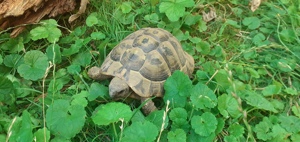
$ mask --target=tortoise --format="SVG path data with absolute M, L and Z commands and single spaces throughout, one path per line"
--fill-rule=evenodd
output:
M 103 80 L 111 78 L 112 79 L 109 85 L 109 94 L 111 98 L 116 99 L 125 98 L 129 96 L 136 99 L 140 99 L 142 102 L 147 101 L 143 107 L 144 113 L 148 114 L 157 109 L 150 98 L 154 96 L 158 97 L 162 97 L 164 93 L 164 81 L 176 70 L 180 70 L 191 77 L 194 69 L 194 61 L 193 57 L 183 50 L 179 41 L 170 33 L 164 29 L 156 28 L 143 28 L 129 35 L 116 46 L 112 50 L 107 56 L 100 68 L 98 67 L 93 67 L 89 69 L 88 74 L 90 78 L 97 80 Z

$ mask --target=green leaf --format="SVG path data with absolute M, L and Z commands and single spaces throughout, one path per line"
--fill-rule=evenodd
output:
M 48 142 L 49 142 L 50 138 L 50 131 L 45 127 L 43 128 L 41 128 L 37 130 L 34 134 L 34 138 L 37 139 L 34 141 L 38 142 L 41 142 L 45 140 Z M 45 132 L 47 133 L 44 133 Z
M 237 137 L 230 135 L 229 136 L 225 136 L 224 139 L 225 142 L 238 142 Z
M 98 20 L 96 16 L 96 13 L 92 13 L 87 17 L 86 21 L 86 25 L 89 27 L 91 27 L 97 24 L 98 22 Z
M 166 15 L 170 21 L 174 22 L 179 20 L 180 17 L 184 16 L 185 12 L 185 7 L 191 7 L 195 5 L 194 1 L 192 0 L 177 0 L 172 2 L 170 1 L 161 2 L 161 4 L 159 6 L 159 11 L 162 13 L 166 13 Z
M 300 118 L 300 107 L 295 105 L 296 106 L 292 106 L 292 111 L 295 115 L 296 116 Z
M 201 136 L 196 133 L 192 130 L 187 134 L 187 142 L 213 142 L 215 140 L 216 136 L 213 132 L 211 135 L 207 136 Z
M 209 43 L 205 41 L 202 41 L 197 44 L 196 45 L 196 50 L 202 54 L 203 55 L 208 55 L 210 52 L 210 44 Z
M 192 117 L 191 122 L 192 127 L 195 131 L 195 132 L 201 136 L 208 136 L 212 134 L 216 129 L 217 127 L 217 123 L 218 123 L 216 118 L 213 114 L 209 112 L 206 112 L 201 115 L 202 116 L 195 115 Z
M 60 99 L 58 100 L 54 100 L 53 104 L 50 105 L 46 112 L 46 117 L 47 127 L 51 132 L 51 134 L 53 134 L 59 137 L 62 137 L 66 139 L 69 139 L 73 137 L 78 133 L 79 133 L 84 125 L 85 121 L 86 113 L 83 106 L 81 105 L 70 105 L 69 101 L 67 100 Z
M 254 92 L 247 91 L 246 94 L 247 94 L 246 101 L 248 104 L 253 106 L 259 109 L 270 111 L 275 112 L 273 113 L 277 113 L 278 112 L 270 102 L 261 95 L 258 94 Z
M 255 35 L 252 40 L 253 42 L 256 46 L 260 46 L 268 44 L 270 42 L 265 41 L 266 39 L 266 37 L 261 33 L 259 33 Z
M 279 141 L 277 142 L 285 141 L 287 139 L 286 136 L 291 134 L 289 133 L 283 128 L 278 124 L 275 124 L 272 128 L 272 132 L 271 134 L 273 138 L 272 141 Z
M 125 14 L 130 12 L 132 9 L 131 5 L 133 4 L 130 2 L 123 2 L 121 6 L 122 13 L 126 13 Z
M 163 122 L 164 124 L 164 128 L 167 128 L 168 126 L 169 119 L 168 116 L 165 118 L 165 121 L 163 121 L 164 114 L 164 110 L 157 110 L 159 111 L 155 111 L 149 114 L 146 118 L 146 121 L 147 119 L 150 123 L 151 122 L 156 125 L 157 128 L 161 128 Z
M 201 16 L 197 14 L 195 15 L 190 13 L 190 14 L 187 15 L 184 20 L 185 24 L 187 24 L 189 26 L 196 24 L 201 18 L 202 20 L 202 16 Z
M 80 65 L 76 64 L 73 64 L 67 67 L 68 74 L 69 73 L 73 75 L 78 74 L 76 73 L 80 73 L 81 69 Z
M 33 80 L 35 80 L 34 81 L 42 78 L 43 77 L 48 66 L 48 60 L 47 56 L 40 51 L 34 50 L 30 50 L 32 51 L 28 51 L 24 56 L 24 61 L 25 63 L 20 65 L 17 70 L 20 75 L 26 79 Z
M 70 56 L 76 53 L 78 53 L 80 48 L 83 47 L 84 43 L 84 40 L 83 39 L 79 39 L 77 40 L 76 40 L 74 44 L 72 44 L 70 48 L 64 48 L 62 52 L 62 55 L 65 56 Z
M 31 37 L 31 39 L 35 41 L 36 40 L 47 38 L 48 41 L 52 43 L 57 42 L 62 34 L 60 30 L 55 26 L 57 26 L 57 22 L 55 20 L 51 19 L 47 20 L 40 22 L 44 24 L 43 25 L 35 28 L 30 31 Z
M 58 41 L 61 35 L 62 35 L 61 30 L 56 27 L 54 27 L 46 29 L 49 31 L 49 35 L 48 35 L 47 39 L 50 43 L 54 43 Z
M 186 134 L 184 130 L 180 129 L 175 129 L 177 130 L 168 132 L 167 139 L 168 137 L 168 142 L 186 142 Z
M 91 38 L 95 40 L 99 40 L 107 38 L 106 37 L 106 35 L 104 33 L 100 32 L 95 32 L 91 33 Z
M 262 120 L 259 124 L 255 125 L 254 132 L 255 130 L 258 139 L 265 140 L 263 141 L 270 140 L 271 138 L 271 130 L 272 124 L 268 118 L 266 116 L 265 118 L 264 116 L 263 121 Z
M 226 70 L 222 69 L 213 77 L 216 79 L 217 83 L 220 87 L 218 87 L 222 90 L 224 90 L 230 87 L 231 85 L 231 84 L 228 79 L 229 77 L 229 76 Z
M 229 115 L 233 117 L 233 118 L 237 118 L 243 114 L 239 111 L 239 106 L 237 100 L 233 97 L 230 95 L 224 94 L 219 97 L 218 98 L 218 109 L 222 115 L 226 118 L 230 117 L 229 116 Z
M 300 92 L 299 94 L 295 88 L 291 88 L 289 87 L 285 89 L 284 92 L 286 92 L 288 94 L 292 95 L 296 95 L 300 94 Z
M 297 142 L 300 138 L 300 134 L 298 133 L 299 134 L 295 133 L 291 135 L 291 138 L 292 142 Z
M 52 45 L 48 46 L 46 50 L 46 54 L 48 58 L 48 60 L 56 64 L 62 63 L 61 62 L 62 60 L 61 55 L 62 57 L 60 49 L 61 47 L 59 45 L 55 44 L 50 44 Z
M 7 98 L 4 96 L 9 95 L 11 94 L 9 93 L 13 93 L 14 87 L 12 82 L 7 78 L 3 76 L 0 76 L 0 95 L 1 93 L 0 98 L 0 100 L 1 102 L 5 100 L 4 98 Z
M 152 123 L 148 121 L 143 121 L 145 122 L 134 122 L 129 126 L 124 129 L 124 137 L 122 138 L 122 142 L 135 142 L 133 141 L 140 142 L 153 142 L 156 138 L 158 134 L 158 128 Z
M 294 70 L 296 65 L 293 60 L 279 59 L 277 62 L 277 68 L 282 71 L 285 72 L 290 72 Z
M 180 71 L 175 71 L 166 81 L 164 85 L 165 93 L 164 98 L 163 98 L 166 103 L 168 99 L 171 103 L 171 106 L 176 107 L 184 107 L 186 102 L 187 96 L 191 95 L 190 94 L 190 91 L 192 87 L 192 83 L 188 76 L 182 72 Z
M 239 29 L 241 28 L 241 26 L 238 22 L 231 19 L 226 19 L 225 23 Z
M 4 57 L 4 65 L 8 67 L 11 67 L 16 68 L 20 65 L 24 63 L 24 59 L 21 55 L 15 54 L 10 54 Z
M 257 71 L 252 68 L 246 68 L 246 70 L 250 73 L 251 77 L 258 78 L 260 78 L 260 76 Z
M 280 125 L 288 132 L 296 133 L 300 132 L 300 118 L 294 117 L 296 116 L 281 116 L 283 115 L 279 116 Z
M 218 123 L 217 126 L 215 133 L 216 134 L 218 134 L 222 132 L 225 126 L 225 120 L 227 120 L 221 117 L 219 118 L 217 118 Z
M 265 87 L 263 91 L 262 92 L 263 95 L 266 96 L 270 96 L 278 94 L 281 92 L 281 86 L 277 85 L 268 85 L 270 86 Z
M 88 52 L 79 52 L 81 53 L 77 54 L 72 63 L 72 64 L 81 65 L 83 67 L 85 67 L 90 64 L 92 57 L 90 53 Z
M 287 29 L 283 29 L 279 34 L 280 37 L 283 41 L 291 43 L 295 42 L 297 38 L 296 37 L 294 33 L 293 29 L 289 28 Z
M 217 100 L 216 96 L 212 90 L 205 85 L 200 83 L 199 83 L 193 87 L 191 94 L 191 101 L 197 110 L 198 109 L 212 108 L 215 107 L 217 104 Z
M 186 119 L 187 119 L 187 111 L 185 109 L 181 108 L 175 108 L 171 110 L 169 114 L 170 119 L 174 121 L 174 120 L 179 118 Z
M 28 142 L 33 140 L 33 135 L 32 131 L 33 127 L 31 121 L 30 115 L 28 111 L 26 109 L 24 112 L 23 110 L 22 118 L 22 122 L 19 133 L 18 132 L 18 137 L 17 141 L 19 141 Z
M 84 107 L 86 107 L 88 103 L 87 99 L 85 98 L 90 94 L 86 91 L 81 91 L 80 93 L 72 96 L 73 99 L 71 103 L 72 106 L 76 105 L 80 105 Z
M 206 26 L 207 23 L 201 19 L 200 19 L 198 23 L 198 30 L 199 32 L 203 32 L 207 30 L 207 24 Z
M 44 39 L 42 38 L 46 38 L 50 35 L 49 34 L 47 30 L 46 27 L 37 27 L 35 28 L 30 31 L 31 37 L 31 39 L 35 41 L 35 40 Z
M 50 82 L 49 87 L 48 85 L 48 89 L 47 91 L 49 95 L 56 95 L 60 94 L 60 90 L 63 88 L 64 84 L 62 80 L 60 79 L 52 79 Z
M 0 66 L 3 62 L 3 58 L 1 54 L 0 57 Z
M 231 136 L 232 135 L 236 137 L 240 137 L 243 136 L 244 132 L 244 127 L 239 124 L 231 124 L 228 129 Z
M 260 25 L 260 20 L 256 17 L 247 17 L 245 18 L 244 18 L 242 22 L 244 26 L 245 25 L 246 26 L 251 30 L 258 28 Z
M 144 20 L 149 21 L 153 23 L 158 23 L 159 22 L 159 18 L 158 14 L 154 13 L 146 15 L 145 14 Z
M 10 52 L 11 53 L 17 53 L 23 50 L 24 50 L 24 44 L 25 42 L 23 37 L 21 37 L 21 34 L 20 36 L 15 38 L 11 38 L 6 42 L 0 44 L 0 49 L 3 48 L 1 49 L 6 50 Z
M 95 82 L 93 83 L 92 83 L 90 87 L 89 92 L 90 95 L 88 96 L 88 100 L 91 101 L 95 100 L 98 96 L 99 97 L 105 98 L 110 96 L 107 94 L 109 94 L 108 87 L 105 86 L 96 82 Z
M 124 119 L 125 122 L 129 121 L 132 115 L 132 112 L 129 106 L 125 104 L 117 102 L 111 102 L 113 103 L 108 103 L 104 105 L 101 105 L 95 109 L 98 110 L 94 113 L 92 117 L 91 117 L 94 123 L 98 125 L 109 125 L 110 123 L 114 123 L 120 121 L 120 119 Z
M 187 119 L 179 118 L 173 118 L 171 128 L 173 129 L 171 130 L 181 129 L 185 130 L 187 133 L 190 129 L 190 125 Z

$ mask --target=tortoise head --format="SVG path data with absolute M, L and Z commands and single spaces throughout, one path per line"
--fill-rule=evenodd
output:
M 123 80 L 118 77 L 114 77 L 111 81 L 109 85 L 109 94 L 111 98 L 116 99 L 125 98 L 131 94 L 131 90 L 127 83 Z

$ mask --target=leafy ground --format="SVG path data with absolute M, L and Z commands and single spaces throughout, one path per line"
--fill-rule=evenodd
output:
M 249 0 L 241 2 L 237 0 L 200 0 L 196 1 L 188 0 L 161 1 L 157 0 L 128 2 L 116 1 L 101 1 L 91 0 L 86 16 L 78 20 L 76 25 L 67 25 L 66 18 L 45 20 L 37 24 L 28 26 L 28 30 L 16 38 L 9 38 L 9 33 L 1 32 L 0 39 L 0 141 L 50 141 L 54 142 L 71 141 L 165 141 L 175 142 L 184 141 L 194 142 L 201 141 L 278 141 L 283 142 L 296 141 L 300 139 L 300 68 L 299 64 L 300 58 L 300 5 L 298 0 L 275 0 L 263 1 L 256 11 L 252 12 L 248 6 Z M 180 40 L 184 49 L 195 58 L 195 67 L 194 76 L 191 80 L 181 72 L 177 71 L 165 82 L 165 96 L 161 99 L 154 99 L 160 109 L 145 117 L 139 110 L 143 104 L 133 100 L 113 101 L 109 98 L 107 85 L 110 81 L 97 82 L 90 79 L 87 75 L 87 70 L 92 66 L 100 66 L 103 60 L 112 48 L 127 35 L 143 27 L 158 27 L 168 30 Z M 214 8 L 217 16 L 213 21 L 205 22 L 202 17 L 202 12 L 209 12 L 210 8 Z

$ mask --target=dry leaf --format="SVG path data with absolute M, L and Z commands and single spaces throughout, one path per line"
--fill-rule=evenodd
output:
M 210 7 L 210 11 L 207 13 L 206 14 L 203 10 L 202 14 L 203 20 L 206 22 L 208 22 L 216 18 L 217 16 L 216 11 L 215 13 L 215 9 Z
M 257 9 L 260 5 L 261 4 L 261 0 L 251 0 L 249 3 L 251 11 L 254 12 L 256 9 L 257 11 Z

